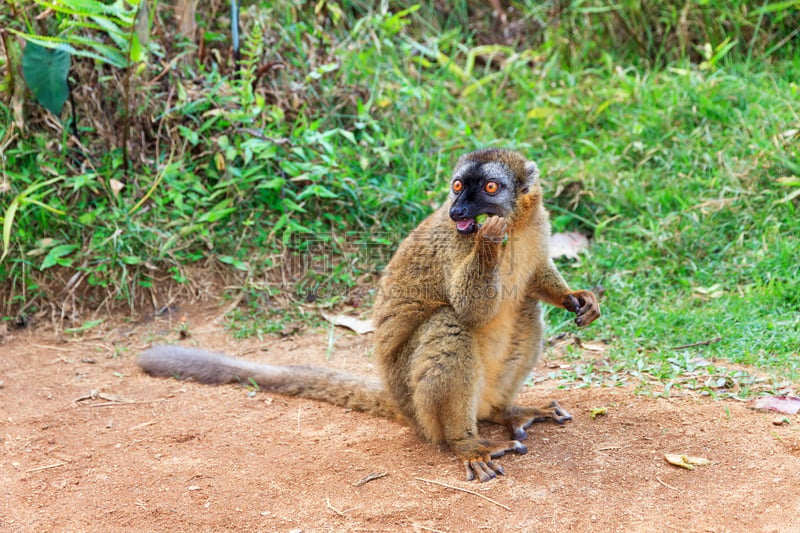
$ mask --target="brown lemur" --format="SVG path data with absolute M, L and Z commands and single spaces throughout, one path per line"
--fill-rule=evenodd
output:
M 516 406 L 512 402 L 544 349 L 540 301 L 575 312 L 577 326 L 586 326 L 600 316 L 599 304 L 593 292 L 569 288 L 549 257 L 550 223 L 543 202 L 537 166 L 514 151 L 493 148 L 475 151 L 460 158 L 453 173 L 448 201 L 421 223 L 400 245 L 383 273 L 373 311 L 375 327 L 375 353 L 383 379 L 361 377 L 331 369 L 308 366 L 277 366 L 246 361 L 193 348 L 161 345 L 140 353 L 138 363 L 149 374 L 193 379 L 202 383 L 255 382 L 265 390 L 328 402 L 356 410 L 407 420 L 429 441 L 448 444 L 465 466 L 467 479 L 489 480 L 505 472 L 493 459 L 510 451 L 525 454 L 528 449 L 521 443 L 531 423 L 551 418 L 560 424 L 573 418 L 554 401 L 539 408 Z M 477 421 L 486 421 L 508 426 L 512 439 L 494 442 L 480 438 Z

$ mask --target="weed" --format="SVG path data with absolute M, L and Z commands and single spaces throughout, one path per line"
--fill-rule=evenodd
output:
M 237 335 L 281 334 L 314 320 L 313 306 L 369 302 L 377 276 L 395 245 L 444 198 L 449 168 L 464 151 L 495 144 L 520 149 L 538 162 L 556 230 L 580 230 L 592 236 L 591 252 L 580 262 L 561 265 L 571 285 L 604 288 L 604 317 L 581 335 L 613 340 L 605 360 L 578 363 L 561 373 L 566 384 L 662 384 L 662 393 L 681 386 L 709 394 L 742 394 L 766 385 L 724 365 L 750 365 L 775 376 L 775 384 L 798 379 L 800 337 L 798 180 L 798 99 L 797 10 L 789 3 L 753 4 L 743 1 L 677 3 L 519 2 L 502 32 L 482 3 L 454 2 L 441 14 L 425 4 L 398 11 L 385 2 L 255 3 L 242 12 L 242 58 L 238 74 L 225 56 L 227 30 L 211 12 L 197 41 L 174 39 L 167 10 L 155 10 L 149 48 L 157 59 L 141 67 L 141 91 L 133 91 L 128 158 L 119 148 L 120 103 L 91 89 L 99 79 L 125 83 L 123 73 L 88 56 L 76 57 L 69 74 L 82 120 L 80 142 L 27 101 L 16 79 L 19 44 L 3 34 L 7 77 L 0 85 L 3 245 L 4 315 L 33 314 L 66 288 L 85 305 L 135 308 L 159 300 L 165 285 L 191 285 L 190 265 L 214 268 L 246 295 L 230 326 Z M 0 26 L 27 33 L 63 19 L 22 2 L 25 16 L 0 15 Z M 70 35 L 105 44 L 114 37 L 81 25 Z M 549 310 L 552 333 L 572 328 L 568 312 Z

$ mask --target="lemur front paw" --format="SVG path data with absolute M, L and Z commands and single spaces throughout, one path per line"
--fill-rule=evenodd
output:
M 504 218 L 496 216 L 490 216 L 478 231 L 478 237 L 485 242 L 496 243 L 502 243 L 505 239 L 507 235 L 507 223 Z
M 583 327 L 588 325 L 601 316 L 600 307 L 597 298 L 593 292 L 585 290 L 578 290 L 567 294 L 563 303 L 564 308 L 576 314 L 575 322 L 578 327 Z

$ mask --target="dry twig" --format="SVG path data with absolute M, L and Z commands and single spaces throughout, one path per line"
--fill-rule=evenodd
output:
M 444 531 L 431 528 L 424 526 L 420 524 L 414 524 L 414 526 L 421 529 L 426 531 L 430 531 L 434 533 L 445 533 Z
M 488 497 L 477 492 L 466 489 L 460 487 L 447 484 L 442 482 L 416 477 L 415 479 L 425 482 L 442 486 L 448 488 L 467 493 L 477 496 L 486 500 L 498 506 L 507 510 L 507 511 L 511 511 L 511 508 Z
M 354 486 L 359 487 L 371 481 L 385 477 L 390 474 L 387 472 L 375 472 L 371 473 L 355 483 L 354 482 Z
M 32 468 L 27 470 L 28 473 L 34 472 L 60 467 L 65 465 L 65 463 L 63 462 L 58 462 L 60 463 L 56 463 L 39 467 Z
M 158 421 L 154 419 L 137 425 L 130 428 L 131 431 L 139 429 L 156 423 Z
M 682 490 L 678 488 L 668 484 L 662 480 L 661 481 L 660 477 L 656 476 L 656 480 L 661 484 L 666 487 L 673 490 L 680 491 Z
M 340 516 L 344 516 L 346 512 L 347 512 L 352 509 L 347 509 L 343 511 L 338 510 L 337 508 L 333 507 L 328 498 L 326 498 L 326 506 Z
M 673 350 L 679 350 L 688 348 L 701 346 L 705 346 L 719 342 L 722 340 L 722 337 L 717 337 L 712 339 L 688 344 L 675 347 L 671 348 Z

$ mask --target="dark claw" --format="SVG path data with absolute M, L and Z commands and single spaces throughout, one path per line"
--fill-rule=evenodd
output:
M 486 482 L 492 479 L 496 478 L 497 474 L 491 469 L 489 467 L 486 463 L 480 462 L 477 467 L 478 471 L 479 478 L 481 482 Z
M 475 479 L 475 475 L 473 471 L 472 467 L 469 461 L 465 461 L 464 464 L 466 472 L 466 481 L 472 481 Z
M 551 402 L 551 407 L 554 408 L 554 412 L 558 416 L 553 418 L 557 423 L 562 424 L 568 421 L 573 420 L 573 416 L 568 412 L 562 408 L 560 406 L 556 401 Z
M 580 308 L 580 305 L 577 298 L 576 297 L 572 295 L 568 295 L 568 300 L 570 307 L 567 311 L 574 312 L 578 312 Z
M 521 455 L 527 454 L 528 450 L 526 446 L 521 443 L 517 442 L 518 443 L 514 446 L 513 451 Z
M 505 475 L 505 472 L 502 466 L 498 464 L 497 465 L 492 462 L 493 461 L 490 461 L 487 463 L 490 468 L 499 475 Z
M 476 474 L 480 482 L 486 482 L 493 479 L 497 476 L 495 465 L 490 461 L 486 463 L 482 461 L 465 461 L 466 475 L 466 481 L 474 481 Z

